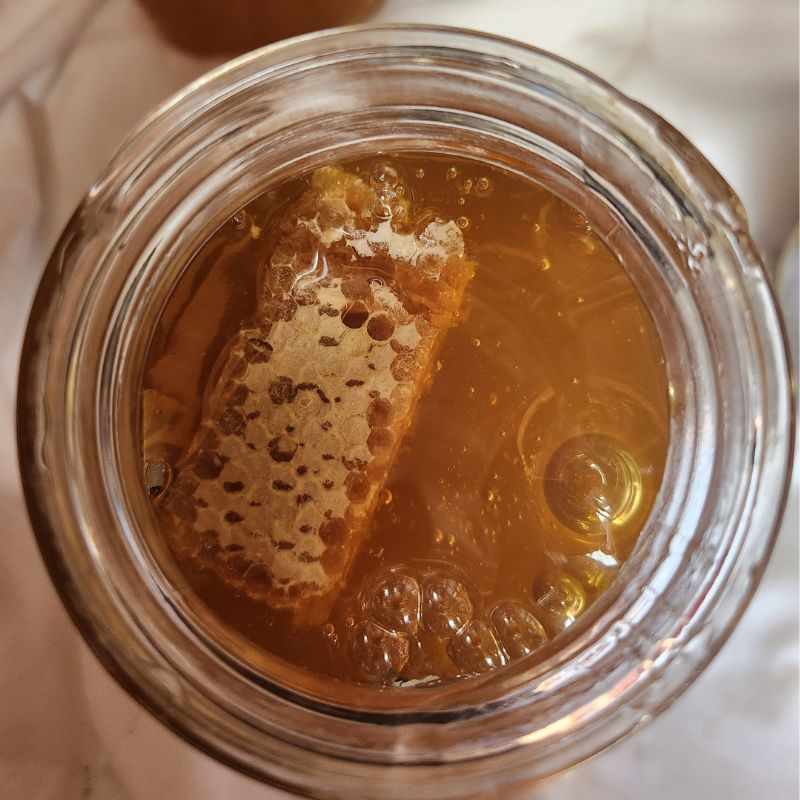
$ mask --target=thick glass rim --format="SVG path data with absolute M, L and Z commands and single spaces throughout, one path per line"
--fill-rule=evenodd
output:
M 196 746 L 260 778 L 310 794 L 395 797 L 416 786 L 419 797 L 454 797 L 496 785 L 535 779 L 559 771 L 605 747 L 669 705 L 713 657 L 744 610 L 771 552 L 788 487 L 794 425 L 788 359 L 779 315 L 738 198 L 692 145 L 659 117 L 580 68 L 541 51 L 505 39 L 458 29 L 395 25 L 359 26 L 287 40 L 231 61 L 190 85 L 162 106 L 127 140 L 73 217 L 51 259 L 37 295 L 24 347 L 18 405 L 19 450 L 26 499 L 42 553 L 66 608 L 103 663 L 132 694 Z M 158 283 L 171 279 L 153 263 L 181 262 L 203 233 L 191 220 L 200 206 L 220 222 L 242 198 L 241 153 L 264 163 L 263 142 L 282 155 L 281 168 L 289 172 L 306 154 L 293 149 L 286 132 L 331 154 L 346 146 L 354 121 L 377 132 L 370 145 L 423 135 L 411 124 L 424 120 L 426 136 L 448 125 L 508 143 L 507 159 L 528 151 L 553 163 L 551 180 L 568 194 L 567 175 L 589 190 L 607 237 L 628 250 L 632 270 L 647 257 L 655 266 L 639 285 L 675 338 L 672 379 L 681 446 L 670 447 L 671 492 L 661 492 L 647 529 L 661 549 L 640 552 L 635 562 L 639 583 L 615 587 L 555 653 L 412 700 L 404 709 L 367 692 L 360 699 L 369 713 L 321 699 L 313 684 L 297 689 L 280 673 L 271 681 L 221 647 L 225 632 L 202 626 L 170 591 L 136 529 L 144 511 L 119 478 L 136 431 L 123 421 L 136 415 L 129 363 L 142 342 L 134 324 L 156 309 Z M 457 89 L 432 80 L 458 77 L 487 98 L 482 107 L 461 108 L 421 107 L 392 118 L 389 110 L 348 100 L 349 123 L 331 126 L 327 142 L 316 139 L 309 107 L 282 103 L 292 83 L 359 68 L 424 81 L 442 104 Z M 650 207 L 637 207 L 620 187 L 625 175 L 603 173 L 613 159 L 631 160 L 630 184 L 647 174 L 653 180 Z M 566 140 L 543 142 L 570 114 L 584 127 L 578 153 Z M 511 101 L 527 97 L 542 103 L 538 129 L 526 128 L 524 107 L 511 119 Z M 738 519 L 711 507 L 704 492 L 742 512 Z M 740 483 L 717 485 L 734 464 L 745 465 Z M 713 357 L 741 362 L 721 380 Z M 246 129 L 238 112 L 248 102 L 258 109 Z M 697 582 L 682 594 L 674 587 L 684 573 Z M 390 767 L 398 786 L 374 788 Z M 489 95 L 507 118 L 492 118 Z

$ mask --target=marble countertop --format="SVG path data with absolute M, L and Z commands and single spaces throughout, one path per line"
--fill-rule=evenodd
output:
M 73 209 L 127 131 L 152 107 L 217 62 L 186 55 L 164 44 L 135 0 L 0 0 L 0 517 L 4 536 L 0 576 L 0 795 L 19 799 L 171 800 L 175 798 L 273 800 L 287 795 L 263 787 L 196 752 L 143 711 L 105 674 L 71 625 L 50 584 L 35 545 L 21 499 L 12 425 L 18 354 L 29 305 L 48 254 Z M 376 20 L 452 24 L 512 36 L 576 61 L 658 111 L 697 144 L 741 195 L 766 262 L 772 265 L 798 218 L 798 10 L 796 0 L 670 0 L 571 0 L 559 3 L 534 0 L 387 0 L 375 15 Z M 529 794 L 540 800 L 584 797 L 620 800 L 796 798 L 798 791 L 798 477 L 769 571 L 738 628 L 713 664 L 668 712 L 616 747 Z

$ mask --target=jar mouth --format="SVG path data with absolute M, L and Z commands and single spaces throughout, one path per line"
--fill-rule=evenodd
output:
M 161 107 L 126 142 L 78 209 L 51 258 L 35 301 L 23 351 L 18 404 L 19 455 L 30 516 L 51 575 L 80 630 L 112 673 L 144 704 L 202 749 L 269 782 L 312 793 L 320 786 L 353 797 L 396 797 L 413 785 L 419 797 L 462 796 L 465 775 L 475 791 L 550 775 L 598 751 L 668 705 L 710 661 L 742 613 L 767 563 L 788 489 L 794 425 L 787 355 L 779 316 L 738 199 L 703 157 L 663 120 L 574 65 L 519 43 L 458 29 L 398 25 L 353 27 L 289 40 L 238 58 L 196 81 Z M 210 231 L 263 189 L 304 168 L 379 150 L 431 148 L 465 154 L 532 178 L 584 211 L 624 265 L 653 317 L 664 345 L 671 400 L 671 441 L 663 488 L 622 576 L 570 631 L 534 658 L 459 684 L 400 693 L 360 687 L 333 700 L 325 682 L 312 677 L 300 682 L 285 666 L 270 662 L 182 600 L 182 581 L 157 539 L 138 481 L 138 392 L 148 333 L 189 257 Z M 391 764 L 401 784 L 371 789 L 380 771 Z

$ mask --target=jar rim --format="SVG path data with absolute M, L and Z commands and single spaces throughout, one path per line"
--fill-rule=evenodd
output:
M 157 187 L 141 176 L 169 173 L 174 160 L 192 158 L 185 132 L 204 126 L 207 115 L 253 84 L 265 92 L 276 76 L 339 65 L 357 57 L 377 59 L 380 53 L 428 59 L 431 66 L 454 59 L 486 68 L 480 79 L 539 83 L 609 127 L 644 164 L 648 162 L 680 212 L 702 223 L 700 234 L 720 248 L 705 260 L 713 266 L 727 260 L 715 281 L 730 280 L 747 320 L 735 319 L 748 340 L 742 351 L 754 366 L 758 393 L 743 406 L 754 417 L 745 442 L 752 450 L 753 480 L 740 490 L 751 523 L 740 530 L 732 520 L 720 535 L 729 549 L 697 600 L 687 638 L 661 636 L 630 656 L 621 678 L 630 684 L 590 696 L 546 729 L 518 729 L 500 748 L 487 744 L 468 771 L 476 780 L 493 781 L 486 771 L 507 767 L 516 781 L 556 772 L 598 751 L 668 705 L 709 662 L 741 615 L 765 567 L 786 499 L 794 435 L 794 420 L 785 337 L 763 267 L 747 232 L 747 222 L 738 200 L 724 181 L 686 139 L 654 114 L 582 68 L 532 47 L 498 37 L 455 28 L 400 25 L 360 26 L 299 36 L 240 57 L 208 73 L 162 105 L 124 143 L 69 224 L 47 268 L 34 305 L 23 350 L 18 399 L 19 452 L 26 499 L 39 544 L 52 577 L 77 626 L 108 669 L 133 695 L 197 746 L 258 777 L 305 791 L 338 759 L 358 764 L 359 753 L 324 754 L 312 762 L 305 779 L 286 771 L 303 746 L 276 736 L 271 764 L 255 763 L 253 751 L 231 740 L 231 724 L 216 705 L 203 710 L 205 726 L 215 718 L 227 739 L 222 741 L 176 704 L 192 686 L 175 670 L 176 657 L 141 643 L 142 631 L 120 598 L 101 616 L 114 577 L 92 555 L 100 540 L 79 482 L 87 473 L 73 470 L 82 434 L 94 441 L 94 421 L 85 411 L 109 401 L 98 383 L 86 388 L 85 407 L 68 398 L 84 380 L 76 365 L 91 363 L 92 353 L 110 370 L 104 359 L 111 339 L 118 345 L 127 335 L 121 329 L 108 332 L 91 347 L 87 343 L 89 326 L 101 318 L 111 321 L 131 275 L 120 275 L 117 297 L 98 297 L 109 288 L 98 266 L 108 262 L 123 230 L 128 241 L 136 238 L 137 208 L 157 200 Z M 369 766 L 417 769 L 420 781 L 430 781 L 430 769 L 448 763 L 447 753 L 435 765 L 396 757 Z M 171 672 L 171 688 L 152 692 L 152 668 L 142 662 L 160 657 L 160 665 Z M 133 631 L 141 649 L 122 654 L 118 647 Z M 692 246 L 684 254 L 688 286 L 694 273 Z M 565 661 L 559 679 L 565 687 L 576 678 Z M 465 707 L 446 719 L 455 726 L 464 722 Z M 550 751 L 568 730 L 570 742 L 556 754 Z M 496 676 L 495 683 L 518 692 L 508 677 Z M 521 749 L 531 764 L 523 768 L 514 752 Z M 430 723 L 430 719 L 416 717 L 405 722 L 410 726 Z M 366 780 L 375 781 L 375 773 L 362 764 Z M 111 418 L 120 412 L 107 405 L 101 410 Z M 112 496 L 108 506 L 122 508 L 121 500 Z M 359 796 L 350 782 L 348 796 Z

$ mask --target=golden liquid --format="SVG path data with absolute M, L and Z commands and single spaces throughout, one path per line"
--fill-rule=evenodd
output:
M 537 184 L 479 162 L 409 153 L 353 161 L 342 166 L 367 177 L 390 162 L 415 210 L 434 209 L 439 218 L 455 220 L 463 232 L 468 257 L 477 264 L 456 326 L 447 333 L 435 373 L 381 494 L 368 539 L 348 573 L 347 583 L 324 624 L 300 627 L 289 616 L 243 595 L 191 561 L 181 565 L 194 591 L 222 621 L 264 649 L 300 667 L 340 679 L 383 683 L 464 676 L 496 667 L 532 651 L 572 623 L 606 589 L 633 548 L 661 483 L 668 439 L 667 383 L 661 346 L 652 321 L 623 268 L 579 212 Z M 290 202 L 309 185 L 302 177 L 258 198 L 210 237 L 194 258 L 164 312 L 151 347 L 144 388 L 170 410 L 155 449 L 145 447 L 174 467 L 202 419 L 201 399 L 225 344 L 256 312 L 257 270 L 275 244 L 270 233 Z M 150 461 L 148 479 L 158 494 L 158 463 Z

